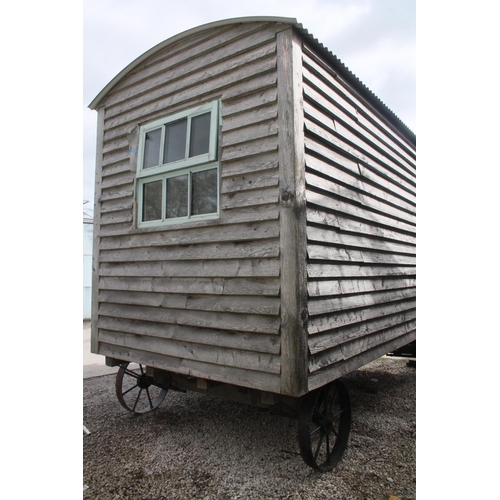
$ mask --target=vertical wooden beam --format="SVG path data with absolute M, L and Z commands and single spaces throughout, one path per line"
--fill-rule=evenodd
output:
M 305 178 L 304 128 L 302 78 L 302 43 L 300 37 L 291 28 L 277 34 L 278 67 L 277 65 L 278 82 L 279 165 L 280 177 L 280 249 L 281 271 L 281 394 L 299 396 L 308 392 L 308 351 L 306 321 L 308 316 L 307 307 L 307 279 L 306 258 L 307 252 Z
M 91 323 L 91 353 L 98 353 L 98 329 L 97 325 L 98 319 L 99 274 L 100 223 L 100 212 L 102 188 L 102 169 L 103 147 L 104 117 L 104 107 L 98 108 L 97 135 L 95 179 L 94 204 L 93 237 L 92 272 L 92 300 Z

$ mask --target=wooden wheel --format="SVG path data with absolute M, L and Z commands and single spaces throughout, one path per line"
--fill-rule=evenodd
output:
M 299 414 L 299 445 L 302 456 L 307 465 L 317 470 L 326 471 L 333 469 L 341 459 L 346 448 L 350 431 L 351 419 L 351 412 L 349 396 L 346 388 L 343 383 L 337 380 L 306 395 L 301 406 Z
M 138 369 L 132 370 L 128 368 L 129 363 L 121 365 L 117 374 L 115 385 L 117 398 L 122 406 L 129 411 L 139 414 L 146 413 L 155 409 L 159 406 L 164 399 L 168 391 L 157 385 L 152 377 L 148 376 L 143 365 L 139 365 Z

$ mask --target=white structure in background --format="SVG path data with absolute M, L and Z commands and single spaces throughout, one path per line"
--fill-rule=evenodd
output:
M 93 219 L 89 217 L 84 213 L 83 222 L 83 319 L 90 319 L 91 315 L 92 275 L 92 258 L 93 236 Z

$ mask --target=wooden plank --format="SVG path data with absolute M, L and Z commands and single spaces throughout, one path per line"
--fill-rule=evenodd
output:
M 411 342 L 416 339 L 416 331 L 414 330 L 399 336 L 384 343 L 366 350 L 351 358 L 337 362 L 313 373 L 309 377 L 308 384 L 311 391 L 322 386 L 375 360 L 386 354 Z
M 392 253 L 378 252 L 370 250 L 360 250 L 349 248 L 343 248 L 320 245 L 308 244 L 307 249 L 308 256 L 311 262 L 315 260 L 336 261 L 340 267 L 344 262 L 353 263 L 382 264 L 397 265 L 416 265 L 416 257 L 411 255 L 401 255 Z
M 354 157 L 348 158 L 349 162 L 345 162 L 339 163 L 339 158 L 348 154 L 346 151 L 336 150 L 331 147 L 327 147 L 313 134 L 306 134 L 305 139 L 306 153 L 312 153 L 340 164 L 344 167 L 349 169 L 356 175 L 364 177 L 368 183 L 372 183 L 377 187 L 414 205 L 416 205 L 416 198 L 414 192 L 410 192 L 389 181 L 377 173 L 365 168 L 361 170 L 362 164 Z
M 236 192 L 222 195 L 220 202 L 221 209 L 226 210 L 237 208 L 273 204 L 277 204 L 279 200 L 279 188 L 277 186 L 271 188 L 256 190 Z
M 130 226 L 133 220 L 133 215 L 131 210 L 128 210 L 124 212 L 119 212 L 105 213 L 101 215 L 101 221 L 100 219 L 101 226 L 112 224 L 116 224 L 126 222 L 127 222 Z
M 224 183 L 224 179 L 229 177 L 241 175 L 247 175 L 251 173 L 260 172 L 278 168 L 278 155 L 277 148 L 273 148 L 270 152 L 266 152 L 262 154 L 258 154 L 249 158 L 243 158 L 230 161 L 226 160 L 222 162 L 221 175 Z
M 302 54 L 302 43 L 300 38 L 291 28 L 277 34 L 278 60 L 278 106 L 279 128 L 280 200 L 280 210 L 281 284 L 281 393 L 292 396 L 300 396 L 307 393 L 307 339 L 306 322 L 307 318 L 306 259 L 306 223 L 305 208 L 306 204 L 304 170 L 305 161 L 304 156 L 303 129 L 301 60 Z
M 277 203 L 273 203 L 268 205 L 263 205 L 244 207 L 236 207 L 230 210 L 222 210 L 220 220 L 221 224 L 252 224 L 261 221 L 277 221 L 279 214 L 279 209 Z
M 387 303 L 360 309 L 350 310 L 335 313 L 327 315 L 315 316 L 310 317 L 308 323 L 308 331 L 310 335 L 318 334 L 322 332 L 328 332 L 334 335 L 336 329 L 350 325 L 364 322 L 369 320 L 387 315 L 391 315 L 399 312 L 414 309 L 416 306 L 416 300 L 413 298 L 404 301 Z
M 183 38 L 177 42 L 169 45 L 162 50 L 152 55 L 144 61 L 138 66 L 113 88 L 110 94 L 120 93 L 125 89 L 164 70 L 166 65 L 173 63 L 181 63 L 185 58 L 185 53 L 188 53 L 194 47 L 201 45 L 201 49 L 205 48 L 207 41 L 209 45 L 213 38 L 218 41 L 224 43 L 234 37 L 235 26 L 231 31 L 231 27 L 227 26 L 197 33 L 187 38 Z
M 356 119 L 366 128 L 372 131 L 377 131 L 383 135 L 389 144 L 393 144 L 402 150 L 402 154 L 406 153 L 410 158 L 414 158 L 415 152 L 415 148 L 403 134 L 395 126 L 391 124 L 362 97 L 358 93 L 353 90 L 351 85 L 343 81 L 343 79 L 332 70 L 329 64 L 325 63 L 321 56 L 309 48 L 306 43 L 304 49 L 304 64 L 313 69 L 325 79 L 334 89 L 338 95 L 356 109 Z
M 311 357 L 309 364 L 309 370 L 311 374 L 318 370 L 347 359 L 352 358 L 377 346 L 404 335 L 415 330 L 415 321 L 413 320 L 406 323 L 400 324 L 347 343 L 327 351 L 323 351 Z
M 126 98 L 111 106 L 107 107 L 105 118 L 107 121 L 112 119 L 139 107 L 147 108 L 155 101 L 195 85 L 202 87 L 207 81 L 223 79 L 228 72 L 237 71 L 243 66 L 274 55 L 276 50 L 275 43 L 271 41 L 265 45 L 247 48 L 241 53 L 234 57 L 227 59 L 213 61 L 209 64 L 205 64 L 196 59 L 171 69 L 165 74 L 161 74 L 144 81 L 133 87 L 126 90 Z M 210 57 L 203 57 L 204 60 L 213 59 Z M 233 81 L 241 78 L 235 77 Z
M 260 114 L 265 109 L 264 113 L 270 113 L 273 106 L 277 111 L 277 90 L 275 84 L 273 86 L 242 96 L 230 99 L 225 99 L 222 103 L 221 109 L 222 123 L 223 131 L 226 127 L 231 128 L 231 125 L 235 124 L 239 126 L 240 120 L 240 116 L 246 116 L 250 122 L 261 120 Z
M 336 264 L 307 264 L 308 278 L 336 278 L 349 277 L 358 278 L 373 277 L 377 278 L 381 277 L 412 276 L 416 276 L 416 268 L 411 266 L 366 266 L 354 264 L 340 266 Z
M 228 70 L 225 66 L 213 69 L 209 72 L 203 71 L 199 74 L 190 75 L 190 80 L 183 85 L 179 85 L 179 82 L 175 81 L 170 84 L 166 84 L 156 92 L 140 96 L 132 102 L 127 101 L 127 106 L 120 110 L 120 114 L 107 118 L 105 123 L 108 130 L 129 123 L 152 119 L 153 114 L 159 110 L 163 113 L 173 105 L 189 101 L 195 92 L 197 97 L 213 95 L 215 91 L 220 93 L 222 89 L 232 86 L 237 82 L 245 82 L 250 89 L 249 84 L 255 77 L 275 70 L 276 64 L 276 55 L 269 56 L 258 51 L 251 56 L 255 56 L 255 61 L 248 57 L 247 62 L 239 59 L 237 69 Z
M 218 346 L 211 346 L 183 341 L 168 340 L 142 335 L 132 335 L 115 331 L 100 330 L 102 342 L 123 348 L 145 351 L 182 359 L 238 368 L 247 370 L 278 374 L 280 373 L 280 359 L 278 355 L 251 352 L 238 349 L 229 349 Z
M 103 250 L 101 256 L 100 262 L 130 262 L 153 261 L 196 260 L 222 260 L 248 258 L 254 258 L 279 257 L 279 241 L 276 237 L 275 239 L 265 240 L 249 241 L 244 244 L 240 244 L 232 242 L 222 243 L 208 243 L 200 245 L 188 245 L 168 247 L 160 247 L 130 248 L 107 250 Z
M 155 246 L 170 246 L 225 242 L 249 241 L 279 237 L 279 227 L 276 220 L 269 221 L 224 225 L 211 225 L 205 227 L 201 225 L 169 227 L 168 232 L 163 228 L 156 228 L 151 231 L 132 231 L 127 235 L 119 237 L 103 237 L 101 249 L 110 249 Z
M 319 176 L 313 173 L 306 173 L 306 182 L 308 188 L 315 188 L 318 190 L 325 191 L 329 196 L 332 195 L 346 199 L 349 202 L 361 206 L 363 209 L 376 211 L 410 224 L 416 225 L 416 217 L 414 213 L 409 213 L 406 211 L 385 202 L 364 194 L 363 193 Z
M 352 324 L 347 327 L 321 334 L 310 336 L 309 341 L 309 349 L 313 355 L 326 350 L 331 349 L 339 345 L 357 338 L 370 335 L 377 332 L 406 322 L 415 319 L 416 315 L 416 309 L 403 311 L 402 313 L 378 317 L 368 322 L 358 323 Z
M 169 46 L 145 61 L 110 93 L 106 100 L 107 107 L 115 106 L 141 93 L 149 92 L 165 82 L 180 78 L 228 59 L 239 56 L 253 48 L 273 41 L 274 35 L 273 30 L 264 30 L 260 27 L 245 25 L 227 30 L 213 31 L 212 37 L 206 33 L 198 43 L 193 43 L 190 38 L 186 43 L 176 47 Z
M 199 311 L 195 314 L 191 311 L 175 309 L 166 309 L 154 307 L 137 307 L 126 305 L 106 303 L 101 303 L 99 312 L 103 316 L 107 316 L 119 318 L 183 325 L 203 328 L 216 329 L 231 331 L 251 332 L 278 335 L 280 323 L 279 317 L 272 316 L 252 315 Z
M 221 161 L 228 161 L 242 158 L 246 158 L 255 155 L 277 151 L 278 147 L 278 136 L 277 129 L 275 135 L 269 135 L 260 139 L 234 145 L 224 147 L 222 151 Z
M 377 137 L 360 128 L 357 122 L 357 113 L 344 113 L 338 102 L 332 102 L 332 97 L 337 95 L 319 79 L 305 69 L 305 83 L 304 92 L 307 99 L 304 108 L 306 115 L 312 116 L 328 130 L 333 133 L 337 133 L 370 156 L 385 164 L 395 172 L 410 181 L 416 177 L 415 166 L 415 161 L 407 157 L 402 157 L 386 146 L 385 142 L 380 141 Z
M 266 353 L 278 355 L 280 351 L 279 336 L 240 332 L 230 332 L 219 330 L 200 328 L 181 325 L 150 322 L 108 317 L 101 317 L 98 324 L 99 328 L 136 335 L 145 335 L 165 340 L 172 339 L 181 342 L 189 342 L 217 347 Z
M 109 200 L 112 200 L 128 198 L 133 198 L 134 194 L 134 185 L 135 184 L 131 183 L 127 185 L 118 189 L 106 190 L 102 190 L 101 199 L 102 202 L 105 202 Z
M 149 291 L 153 291 L 165 293 L 174 293 L 220 295 L 247 295 L 278 296 L 280 288 L 279 278 L 176 278 L 154 277 L 110 277 L 102 276 L 99 281 L 99 289 L 104 290 Z
M 344 311 L 348 309 L 360 308 L 408 299 L 416 296 L 416 288 L 409 288 L 407 289 L 402 289 L 386 291 L 380 291 L 369 293 L 365 293 L 347 296 L 338 296 L 322 299 L 310 299 L 308 303 L 309 315 L 311 316 L 331 313 L 337 311 Z
M 130 362 L 135 362 L 143 364 L 176 373 L 180 373 L 192 377 L 199 377 L 205 379 L 234 384 L 239 386 L 253 388 L 270 392 L 279 393 L 280 387 L 280 379 L 276 374 L 272 374 L 248 370 L 205 363 L 197 361 L 171 357 L 155 353 L 136 350 L 129 348 L 124 348 L 102 343 L 99 350 L 99 354 Z
M 222 89 L 216 88 L 204 94 L 200 94 L 196 92 L 196 86 L 181 94 L 174 94 L 168 102 L 164 103 L 145 117 L 144 120 L 151 121 L 165 116 L 165 108 L 171 114 L 218 99 L 223 103 L 228 99 L 239 98 L 244 98 L 276 87 L 276 73 L 272 70 L 266 69 L 258 74 L 254 74 L 250 79 L 237 80 Z M 114 140 L 122 136 L 126 136 L 135 125 L 136 121 L 132 120 L 132 122 L 124 122 L 112 128 L 106 128 L 104 134 L 105 141 Z
M 279 276 L 280 272 L 279 260 L 275 259 L 236 259 L 225 261 L 202 261 L 140 262 L 118 263 L 102 263 L 100 267 L 100 274 L 103 276 L 130 276 L 185 277 L 270 277 Z
M 260 139 L 277 134 L 278 130 L 277 120 L 275 118 L 270 120 L 260 122 L 243 127 L 234 130 L 223 132 L 222 137 L 222 148 L 232 146 L 246 142 Z
M 110 190 L 118 188 L 121 189 L 124 187 L 129 185 L 134 182 L 135 178 L 134 174 L 130 171 L 130 167 L 128 164 L 128 170 L 126 171 L 118 172 L 111 175 L 103 175 L 102 182 L 102 190 Z
M 150 291 L 144 292 L 138 292 L 105 290 L 101 290 L 99 296 L 100 302 L 135 305 L 140 306 L 169 308 L 172 309 L 182 309 L 204 311 L 214 311 L 247 314 L 278 315 L 280 307 L 279 298 L 275 297 L 257 297 L 222 295 L 211 296 L 203 295 L 191 295 L 154 292 Z
M 229 133 L 234 132 L 238 129 L 263 122 L 272 121 L 277 119 L 277 102 L 271 102 L 271 103 L 247 110 L 227 116 L 222 116 L 222 132 L 223 136 L 227 136 Z M 274 92 L 274 96 L 276 96 L 276 89 L 270 89 Z
M 131 165 L 130 158 L 127 158 L 126 160 L 110 166 L 106 166 L 103 170 L 102 175 L 103 179 L 109 177 L 113 177 L 117 175 L 124 174 L 128 174 L 131 170 Z
M 188 295 L 168 293 L 149 292 L 104 290 L 100 290 L 99 297 L 100 303 L 109 303 L 138 306 L 157 307 L 172 309 L 186 309 Z
M 373 185 L 363 181 L 359 174 L 359 169 L 357 164 L 352 164 L 347 173 L 342 167 L 338 168 L 333 161 L 326 161 L 310 155 L 306 155 L 306 164 L 307 170 L 329 179 L 333 182 L 337 184 L 349 186 L 360 191 L 360 192 L 374 198 L 412 214 L 417 210 L 415 204 L 410 203 L 405 200 Z M 338 155 L 341 163 L 350 161 Z M 333 151 L 331 156 L 336 155 Z
M 355 217 L 365 222 L 388 227 L 391 229 L 415 233 L 415 225 L 395 219 L 387 214 L 387 216 L 371 210 L 367 207 L 362 207 L 328 196 L 326 192 L 318 193 L 308 189 L 306 192 L 307 202 L 316 206 L 329 209 L 347 216 Z
M 126 162 L 129 158 L 130 155 L 128 145 L 127 147 L 118 149 L 114 149 L 109 151 L 103 155 L 103 168 L 113 164 Z
M 264 297 L 234 296 L 225 295 L 221 296 L 210 297 L 206 296 L 188 296 L 187 301 L 186 308 L 194 310 L 213 311 L 227 312 L 247 314 L 279 315 L 280 311 L 280 299 L 273 297 Z
M 396 254 L 416 255 L 416 246 L 407 244 L 384 240 L 377 238 L 368 237 L 356 234 L 347 234 L 343 232 L 336 231 L 328 226 L 307 226 L 307 233 L 309 243 L 336 245 L 344 247 L 355 247 L 369 250 L 389 252 Z
M 129 197 L 122 197 L 110 199 L 101 199 L 101 213 L 104 214 L 119 211 L 128 210 L 132 210 L 133 205 L 134 201 L 133 197 L 127 196 Z
M 305 121 L 305 125 L 307 132 L 321 139 L 336 148 L 342 151 L 347 155 L 351 157 L 379 175 L 400 188 L 405 190 L 410 193 L 415 193 L 415 183 L 404 178 L 400 172 L 395 173 L 394 171 L 388 169 L 386 164 L 382 163 L 380 159 L 368 156 L 358 149 L 358 147 L 352 145 L 309 120 L 306 115 Z
M 223 177 L 222 181 L 221 192 L 223 194 L 234 193 L 272 187 L 277 187 L 279 183 L 279 173 L 277 168 L 273 168 L 270 170 L 255 172 L 251 172 L 240 175 L 236 175 L 229 177 Z
M 406 232 L 401 232 L 397 231 L 398 227 L 394 230 L 384 227 L 380 227 L 368 222 L 360 221 L 338 213 L 336 214 L 326 212 L 312 208 L 307 208 L 307 217 L 308 223 L 320 224 L 339 232 L 345 231 L 346 232 L 358 233 L 368 237 L 372 236 L 395 242 L 406 243 L 414 246 L 416 242 L 415 230 Z
M 390 279 L 384 278 L 382 279 L 374 279 L 370 280 L 366 279 L 340 279 L 332 281 L 313 281 L 309 280 L 307 284 L 308 292 L 309 297 L 316 297 L 368 292 L 372 291 L 387 290 L 414 287 L 416 286 L 416 278 L 400 278 Z
M 226 225 L 239 224 L 251 225 L 266 221 L 275 221 L 276 227 L 279 216 L 278 206 L 274 204 L 268 205 L 261 205 L 253 207 L 241 207 L 230 210 L 222 210 L 220 218 L 207 220 L 192 221 L 183 225 L 179 224 L 173 224 L 168 227 L 169 231 L 174 231 L 182 229 L 207 228 L 222 227 Z M 103 227 L 101 233 L 103 237 L 112 238 L 119 240 L 125 239 L 134 234 L 153 234 L 158 232 L 158 228 L 151 228 L 139 230 L 134 229 L 130 223 Z M 214 237 L 214 241 L 219 241 L 219 237 Z M 226 238 L 226 241 L 231 240 L 231 238 Z

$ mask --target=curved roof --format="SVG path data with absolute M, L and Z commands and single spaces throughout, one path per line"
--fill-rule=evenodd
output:
M 93 110 L 97 109 L 108 93 L 128 74 L 144 61 L 166 47 L 192 35 L 207 30 L 232 24 L 260 22 L 287 24 L 294 27 L 307 41 L 331 63 L 333 69 L 339 73 L 356 91 L 364 97 L 387 119 L 402 131 L 415 146 L 416 140 L 415 133 L 411 130 L 367 87 L 327 48 L 311 34 L 294 18 L 266 16 L 251 16 L 249 17 L 232 18 L 208 23 L 182 32 L 161 42 L 142 54 L 128 65 L 109 82 L 93 100 L 88 107 Z

